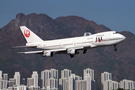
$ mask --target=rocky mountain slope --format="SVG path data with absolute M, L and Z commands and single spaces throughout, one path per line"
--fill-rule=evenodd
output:
M 106 31 L 110 31 L 111 30 L 103 25 L 97 25 L 94 21 L 90 21 L 85 19 L 81 17 L 75 16 L 59 17 L 55 19 L 53 19 L 45 14 L 37 14 L 33 13 L 28 15 L 25 15 L 21 13 L 19 13 L 14 20 L 10 21 L 7 25 L 0 29 L 0 69 L 4 72 L 9 73 L 9 77 L 13 77 L 14 71 L 18 71 L 21 72 L 22 77 L 30 77 L 31 74 L 33 70 L 36 70 L 40 72 L 45 69 L 55 68 L 59 70 L 66 68 L 72 70 L 72 72 L 78 75 L 82 76 L 83 72 L 83 68 L 84 69 L 88 67 L 92 69 L 94 69 L 95 74 L 96 86 L 97 89 L 100 89 L 100 77 L 102 72 L 107 71 L 113 74 L 113 80 L 119 81 L 125 78 L 128 79 L 135 80 L 135 71 L 134 73 L 135 67 L 135 47 L 134 49 L 135 43 L 135 35 L 128 31 L 119 32 L 128 38 L 123 42 L 117 45 L 118 51 L 116 52 L 113 51 L 113 46 L 106 47 L 102 48 L 89 49 L 85 55 L 83 55 L 81 51 L 80 54 L 75 56 L 76 57 L 72 59 L 67 55 L 54 55 L 54 57 L 43 57 L 39 55 L 31 54 L 30 55 L 18 54 L 17 52 L 21 51 L 25 51 L 30 50 L 26 48 L 20 49 L 13 49 L 12 46 L 26 45 L 25 44 L 26 42 L 19 28 L 19 26 L 24 25 L 28 27 L 29 28 L 40 37 L 45 40 L 46 40 L 71 37 L 82 36 L 84 32 L 98 33 L 99 32 Z

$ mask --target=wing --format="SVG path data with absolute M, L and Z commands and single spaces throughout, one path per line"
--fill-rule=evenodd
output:
M 52 50 L 44 50 L 34 51 L 22 52 L 17 52 L 19 53 L 30 54 L 35 53 L 36 54 L 40 54 L 44 52 L 53 52 L 62 51 L 66 51 L 66 49 L 54 49 Z
M 67 53 L 67 50 L 82 50 L 90 48 L 91 47 L 76 47 L 72 48 L 69 48 L 59 49 L 45 50 L 34 51 L 22 52 L 18 52 L 18 53 L 31 54 L 35 54 L 33 53 L 38 54 L 42 54 L 44 52 L 55 52 L 55 54 L 58 54 Z

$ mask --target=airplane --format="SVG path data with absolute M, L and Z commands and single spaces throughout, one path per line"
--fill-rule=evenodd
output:
M 48 40 L 44 41 L 29 29 L 25 26 L 20 26 L 20 28 L 27 42 L 25 46 L 15 46 L 15 48 L 24 48 L 22 47 L 31 48 L 37 48 L 42 50 L 32 51 L 23 52 L 19 52 L 17 53 L 31 54 L 33 53 L 42 55 L 44 57 L 51 57 L 55 54 L 68 54 L 72 58 L 75 56 L 73 55 L 79 54 L 79 50 L 83 50 L 83 54 L 84 54 L 88 51 L 86 50 L 89 49 L 99 47 L 109 46 L 113 45 L 114 47 L 114 51 L 117 51 L 116 45 L 126 39 L 126 37 L 115 31 L 110 31 L 102 32 L 94 34 L 92 34 L 88 32 L 84 33 L 84 36 L 68 38 L 52 40 Z

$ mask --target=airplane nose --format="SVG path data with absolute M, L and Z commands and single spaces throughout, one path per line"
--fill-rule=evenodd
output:
M 122 37 L 124 41 L 126 38 L 123 34 Z

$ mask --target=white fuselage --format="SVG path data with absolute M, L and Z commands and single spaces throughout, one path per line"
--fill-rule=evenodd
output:
M 26 46 L 35 46 L 36 44 L 37 48 L 44 49 L 65 49 L 72 48 L 76 49 L 76 48 L 78 49 L 82 47 L 82 49 L 85 47 L 89 47 L 91 48 L 103 46 L 114 45 L 124 40 L 125 38 L 126 37 L 118 33 L 115 32 L 117 31 L 109 31 L 107 32 L 103 32 L 95 34 L 88 36 L 75 37 L 71 38 L 59 39 L 55 40 L 51 40 L 39 42 L 27 43 Z

